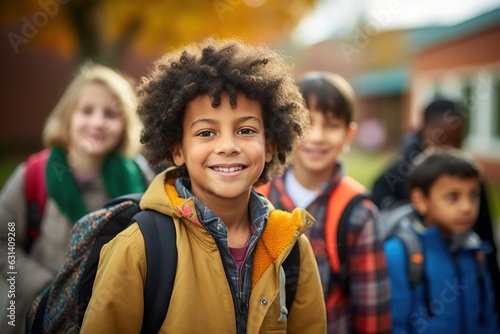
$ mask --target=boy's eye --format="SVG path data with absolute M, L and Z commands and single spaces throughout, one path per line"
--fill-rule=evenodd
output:
M 451 194 L 447 194 L 446 199 L 451 202 L 453 202 L 457 200 L 458 196 L 456 193 L 449 193 Z
M 240 129 L 237 133 L 237 134 L 246 135 L 252 134 L 256 133 L 256 131 L 250 128 L 242 128 L 244 129 Z
M 341 123 L 337 121 L 338 122 L 328 122 L 326 123 L 326 127 L 332 129 L 336 129 L 341 127 Z
M 203 137 L 210 137 L 215 135 L 214 132 L 207 130 L 203 130 L 205 131 L 201 131 L 196 134 L 196 136 Z
M 480 195 L 479 191 L 474 191 L 476 192 L 471 193 L 471 200 L 475 202 L 480 200 Z
M 326 118 L 325 126 L 326 128 L 335 129 L 345 126 L 345 122 L 342 120 L 338 118 L 333 117 L 330 117 Z

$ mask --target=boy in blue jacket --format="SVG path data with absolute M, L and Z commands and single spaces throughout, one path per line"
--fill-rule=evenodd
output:
M 423 252 L 423 278 L 415 287 L 411 287 L 407 272 L 408 261 L 402 241 L 397 238 L 392 238 L 385 242 L 385 247 L 392 291 L 393 333 L 498 333 L 497 316 L 494 306 L 494 297 L 491 278 L 484 257 L 489 248 L 472 230 L 479 209 L 479 197 L 480 171 L 473 161 L 459 151 L 450 149 L 430 149 L 425 151 L 415 160 L 414 169 L 408 180 L 411 200 L 415 212 L 411 217 L 411 232 L 415 233 L 422 244 Z

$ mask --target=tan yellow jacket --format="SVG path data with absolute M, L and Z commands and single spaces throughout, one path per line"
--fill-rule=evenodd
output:
M 305 220 L 314 221 L 306 211 L 298 209 L 291 213 L 275 210 L 271 212 L 265 231 L 257 244 L 253 260 L 252 283 L 247 322 L 247 333 L 326 333 L 326 315 L 321 285 L 315 258 L 308 240 L 302 233 L 309 228 Z M 141 208 L 157 210 L 173 217 L 177 235 L 178 262 L 173 291 L 168 312 L 160 332 L 166 333 L 236 333 L 236 325 L 233 298 L 217 246 L 213 238 L 198 221 L 193 199 L 180 199 L 171 180 L 165 183 L 165 172 L 156 177 L 141 201 Z M 82 333 L 140 333 L 143 316 L 143 289 L 147 271 L 144 240 L 136 223 L 121 233 L 102 249 L 101 257 L 91 300 L 84 318 Z M 280 267 L 296 241 L 300 244 L 300 269 L 298 285 L 292 309 L 285 322 L 280 322 L 280 287 Z

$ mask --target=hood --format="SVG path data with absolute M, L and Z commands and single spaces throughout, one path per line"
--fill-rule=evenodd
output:
M 142 210 L 151 209 L 163 213 L 172 217 L 179 217 L 186 216 L 188 210 L 186 209 L 182 210 L 181 208 L 189 207 L 194 208 L 194 203 L 192 198 L 186 199 L 179 197 L 174 185 L 176 177 L 178 177 L 177 172 L 177 167 L 174 166 L 167 169 L 156 176 L 153 180 L 141 199 L 140 206 Z

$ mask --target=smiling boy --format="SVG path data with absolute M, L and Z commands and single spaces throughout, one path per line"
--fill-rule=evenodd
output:
M 273 209 L 265 199 L 252 190 L 253 184 L 266 182 L 286 167 L 292 150 L 308 129 L 308 113 L 293 79 L 292 69 L 282 56 L 266 47 L 246 45 L 234 40 L 219 40 L 209 39 L 168 54 L 157 61 L 156 66 L 139 88 L 140 104 L 138 111 L 145 125 L 141 140 L 144 144 L 150 164 L 176 165 L 157 176 L 142 198 L 141 208 L 154 210 L 172 216 L 177 234 L 178 262 L 170 306 L 160 332 L 168 333 L 265 333 L 269 332 L 322 333 L 326 332 L 326 316 L 318 270 L 310 244 L 304 233 L 315 221 L 307 212 L 299 209 L 290 213 Z M 92 296 L 82 327 L 82 333 L 139 333 L 143 319 L 143 293 L 146 270 L 143 238 L 136 223 L 103 247 Z M 285 305 L 285 273 L 282 264 L 297 242 L 300 249 L 300 271 L 294 300 L 289 310 Z M 121 277 L 118 287 L 116 277 Z
M 362 194 L 366 189 L 358 182 L 345 174 L 344 167 L 340 159 L 342 152 L 347 151 L 357 129 L 357 125 L 354 120 L 355 106 L 355 97 L 353 89 L 345 79 L 335 73 L 325 72 L 307 72 L 299 79 L 298 85 L 309 109 L 309 115 L 312 129 L 294 152 L 293 165 L 280 177 L 257 189 L 266 195 L 276 208 L 290 211 L 297 207 L 305 209 L 315 217 L 316 223 L 306 233 L 313 247 L 320 272 L 327 312 L 328 332 L 332 334 L 362 333 L 367 334 L 391 333 L 389 282 L 388 278 L 382 238 L 377 231 L 378 225 L 382 223 L 379 219 L 378 211 L 373 202 Z

